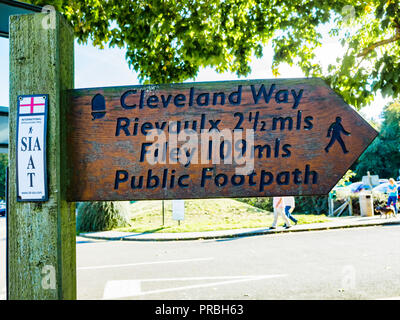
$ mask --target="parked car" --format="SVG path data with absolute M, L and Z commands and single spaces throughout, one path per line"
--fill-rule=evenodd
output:
M 365 184 L 362 182 L 356 182 L 347 186 L 349 189 L 351 193 L 356 193 L 360 192 L 364 190 L 371 190 L 371 188 L 370 186 Z
M 332 191 L 340 197 L 340 196 L 352 194 L 357 194 L 361 192 L 361 191 L 365 191 L 367 190 L 378 193 L 385 193 L 388 183 L 388 179 L 379 179 L 379 185 L 374 187 L 371 189 L 370 185 L 366 184 L 365 184 L 361 181 L 352 183 L 346 186 L 340 187 L 335 187 Z M 398 185 L 400 185 L 400 181 L 399 180 Z M 399 188 L 399 194 L 400 192 L 400 186 Z
M 5 216 L 6 212 L 6 208 L 5 204 L 0 203 L 0 216 Z
M 372 191 L 375 194 L 386 194 L 388 191 L 388 187 L 390 183 L 388 181 L 387 183 L 383 183 L 373 188 Z M 398 191 L 400 194 L 400 182 L 396 182 L 396 183 L 398 187 Z
M 366 185 L 361 182 L 356 182 L 350 184 L 346 186 L 337 187 L 333 188 L 331 192 L 332 192 L 337 199 L 344 199 L 348 197 L 349 195 L 353 194 L 357 194 L 362 191 L 365 190 L 371 190 L 370 186 Z

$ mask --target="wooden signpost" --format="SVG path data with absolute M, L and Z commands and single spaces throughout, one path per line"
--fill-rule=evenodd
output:
M 228 197 L 258 197 L 280 195 L 320 195 L 327 194 L 378 133 L 320 79 L 283 79 L 118 87 L 71 90 L 68 112 L 68 151 L 71 179 L 68 197 L 70 201 L 203 198 Z M 193 138 L 194 143 L 187 142 Z
M 74 38 L 72 29 L 58 12 L 52 24 L 42 24 L 49 16 L 45 13 L 10 17 L 10 134 L 8 210 L 8 298 L 13 299 L 76 299 L 75 201 L 238 197 L 259 197 L 279 195 L 312 195 L 327 194 L 378 133 L 320 79 L 282 79 L 80 89 L 73 89 L 74 70 L 73 49 Z M 46 117 L 35 120 L 30 116 L 17 126 L 22 107 L 34 114 L 38 105 L 46 106 Z M 34 97 L 45 97 L 47 101 L 36 101 Z
M 65 121 L 66 99 L 66 89 L 73 89 L 74 75 L 74 38 L 72 29 L 60 14 L 55 15 L 54 25 L 50 28 L 43 28 L 43 20 L 49 18 L 46 13 L 11 16 L 10 21 L 10 76 L 9 149 L 8 236 L 8 299 L 76 299 L 76 251 L 75 204 L 66 201 L 66 181 L 68 177 L 65 154 L 66 146 Z M 43 113 L 44 103 L 47 109 L 47 117 L 25 115 L 25 130 L 21 131 L 21 124 L 17 125 L 21 112 Z M 43 176 L 40 172 L 46 162 L 46 189 L 35 183 L 42 181 Z M 18 179 L 29 178 L 23 189 L 26 195 L 17 193 L 22 190 Z M 43 122 L 46 122 L 47 139 L 42 138 Z M 44 161 L 39 155 L 42 150 L 47 150 Z M 46 103 L 39 98 L 37 102 L 36 96 L 46 97 Z M 49 200 L 38 201 L 39 196 Z M 33 200 L 24 202 L 24 198 Z M 28 101 L 23 100 L 28 96 Z

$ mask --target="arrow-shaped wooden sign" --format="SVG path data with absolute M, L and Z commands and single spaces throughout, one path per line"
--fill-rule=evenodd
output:
M 71 174 L 68 195 L 69 201 L 102 200 L 115 200 L 236 197 L 257 197 L 283 195 L 323 195 L 328 193 L 377 135 L 376 131 L 321 79 L 307 78 L 197 83 L 80 89 L 70 91 L 70 107 L 68 111 L 68 161 Z

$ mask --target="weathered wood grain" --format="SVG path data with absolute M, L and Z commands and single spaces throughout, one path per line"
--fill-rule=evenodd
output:
M 66 183 L 67 179 L 65 149 L 66 139 L 65 122 L 65 90 L 73 88 L 74 74 L 73 30 L 60 15 L 56 14 L 55 28 L 43 28 L 42 23 L 47 14 L 30 14 L 10 17 L 10 136 L 9 161 L 10 167 L 9 202 L 9 245 L 8 286 L 10 299 L 76 299 L 75 215 L 74 204 L 66 201 Z M 49 200 L 45 202 L 16 202 L 16 134 L 17 112 L 17 95 L 49 94 L 49 107 L 47 127 L 47 161 Z M 55 289 L 45 285 L 48 273 L 54 267 L 56 279 Z
M 320 79 L 306 79 L 282 79 L 197 83 L 81 89 L 71 90 L 68 112 L 68 151 L 71 174 L 71 183 L 68 194 L 69 201 L 154 199 L 269 196 L 280 195 L 316 195 L 327 194 L 378 133 Z M 240 119 L 239 113 L 243 115 L 241 126 L 244 130 L 254 128 L 254 118 L 258 112 L 258 122 L 255 133 L 255 146 L 271 145 L 271 154 L 256 158 L 254 164 L 255 176 L 244 175 L 245 182 L 241 183 L 241 177 L 232 178 L 238 166 L 233 164 L 198 163 L 186 166 L 182 163 L 150 164 L 140 159 L 147 128 L 170 121 L 197 122 L 198 127 L 205 118 L 206 129 L 210 129 L 210 121 L 217 124 L 219 130 L 226 129 L 232 131 Z M 342 127 L 352 135 L 341 135 L 349 152 L 345 154 L 337 140 L 328 152 L 324 150 L 331 139 L 326 135 L 330 126 L 337 117 L 342 118 Z M 149 170 L 160 179 L 158 186 L 133 189 L 131 177 L 135 176 L 135 183 L 142 176 L 145 185 Z M 163 184 L 164 169 L 168 169 L 168 180 L 174 172 L 175 186 Z M 269 181 L 269 171 L 273 178 L 273 182 L 261 187 L 261 180 Z M 183 176 L 189 177 L 180 185 L 176 185 L 176 179 Z M 290 117 L 282 130 L 280 117 Z M 276 158 L 274 151 L 278 143 L 279 154 Z M 265 90 L 265 97 L 259 92 L 263 85 Z M 241 89 L 241 101 L 236 100 Z M 204 180 L 204 175 L 210 175 L 211 179 Z M 116 176 L 120 182 L 116 189 Z M 223 92 L 225 97 L 224 104 L 221 97 Z M 92 111 L 92 99 L 96 101 Z M 260 129 L 265 121 L 264 132 Z M 225 174 L 229 181 L 225 185 Z M 139 125 L 135 133 L 135 123 Z M 169 133 L 164 128 L 167 138 Z M 210 169 L 205 174 L 205 167 Z M 291 121 L 292 127 L 287 129 Z

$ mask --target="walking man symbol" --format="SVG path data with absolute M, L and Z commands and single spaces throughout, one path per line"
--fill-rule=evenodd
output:
M 327 146 L 326 145 L 325 150 L 328 154 L 330 148 L 334 143 L 336 141 L 339 143 L 342 149 L 345 154 L 349 152 L 346 148 L 345 144 L 341 136 L 341 133 L 345 134 L 346 136 L 350 136 L 350 132 L 347 132 L 343 127 L 341 123 L 341 117 L 336 117 L 336 121 L 330 125 L 329 129 L 328 127 L 327 137 L 331 137 L 331 139 Z

